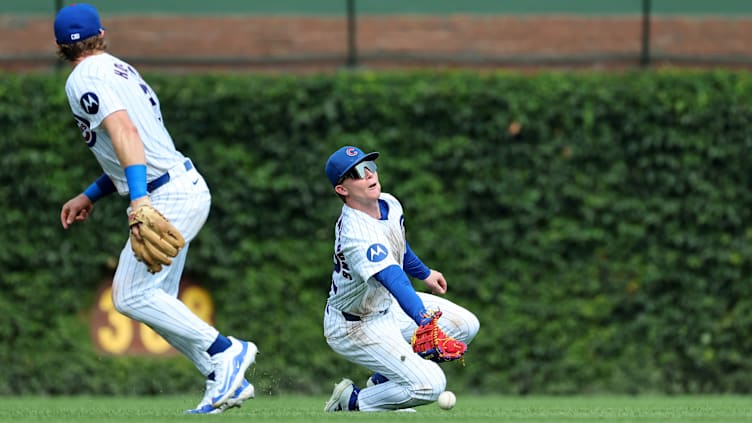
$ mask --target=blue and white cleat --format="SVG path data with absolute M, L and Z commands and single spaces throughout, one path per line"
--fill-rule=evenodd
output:
M 249 399 L 255 398 L 255 389 L 253 385 L 245 379 L 243 379 L 240 386 L 236 390 L 232 396 L 220 408 L 225 407 L 227 409 L 241 406 L 243 402 Z
M 231 342 L 231 346 L 226 350 L 213 356 L 211 359 L 214 365 L 215 383 L 213 393 L 211 396 L 211 404 L 216 410 L 223 405 L 234 395 L 245 379 L 244 375 L 249 366 L 255 362 L 255 358 L 258 350 L 254 343 L 240 340 L 233 337 L 227 337 Z
M 222 410 L 214 408 L 211 403 L 211 395 L 215 390 L 215 386 L 216 382 L 212 380 L 206 379 L 206 388 L 205 393 L 202 399 L 198 405 L 193 409 L 186 410 L 184 414 L 214 414 L 222 412 Z
M 187 414 L 218 414 L 230 408 L 240 407 L 244 401 L 255 397 L 255 391 L 254 386 L 245 379 L 243 379 L 240 387 L 238 387 L 231 398 L 224 404 L 218 408 L 214 408 L 211 403 L 211 396 L 214 390 L 214 384 L 217 382 L 207 380 L 207 389 L 203 399 L 196 408 L 184 411 Z

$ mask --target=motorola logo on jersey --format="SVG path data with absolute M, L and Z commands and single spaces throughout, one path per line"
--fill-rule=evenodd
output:
M 80 99 L 80 104 L 86 113 L 91 114 L 96 114 L 99 110 L 99 100 L 97 95 L 91 92 L 86 92 Z
M 385 246 L 381 244 L 376 243 L 371 245 L 368 249 L 366 253 L 368 260 L 372 262 L 379 262 L 386 258 L 388 254 L 388 252 Z

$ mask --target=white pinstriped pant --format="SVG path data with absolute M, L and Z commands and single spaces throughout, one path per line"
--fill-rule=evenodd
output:
M 213 370 L 207 350 L 219 333 L 216 329 L 202 320 L 177 298 L 180 281 L 190 241 L 196 236 L 208 217 L 211 201 L 209 188 L 195 167 L 187 171 L 182 162 L 169 171 L 171 177 L 169 182 L 150 193 L 152 205 L 169 219 L 185 238 L 186 244 L 170 266 L 166 266 L 157 274 L 150 274 L 145 265 L 135 258 L 129 238 L 122 250 L 113 283 L 113 303 L 119 312 L 150 327 L 163 337 L 166 341 L 193 362 L 202 374 L 207 375 Z
M 423 359 L 412 351 L 410 341 L 417 324 L 400 308 L 395 300 L 387 313 L 383 315 L 375 314 L 355 322 L 346 320 L 340 311 L 328 306 L 324 319 L 324 332 L 328 343 L 332 349 L 350 361 L 363 366 L 388 378 L 388 382 L 362 389 L 359 395 L 359 406 L 361 411 L 377 411 L 401 409 L 421 405 L 435 401 L 446 386 L 446 379 L 444 373 L 436 363 Z M 479 321 L 474 314 L 462 307 L 443 298 L 425 293 L 418 293 L 427 310 L 442 310 L 442 316 L 439 320 L 439 325 L 446 334 L 469 344 L 474 338 L 479 330 Z
M 347 321 L 341 312 L 329 306 L 324 316 L 324 332 L 328 343 L 332 349 L 350 361 L 363 366 L 388 378 L 388 382 L 365 388 L 360 391 L 358 402 L 361 411 L 377 411 L 401 409 L 425 404 L 435 401 L 446 386 L 446 377 L 438 364 L 422 358 L 412 351 L 412 347 L 404 340 L 399 326 L 391 310 L 383 314 L 376 313 L 365 316 L 359 321 Z

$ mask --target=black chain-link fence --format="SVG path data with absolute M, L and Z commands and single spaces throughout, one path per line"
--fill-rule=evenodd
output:
M 112 52 L 143 67 L 178 70 L 227 69 L 271 71 L 334 70 L 342 68 L 447 67 L 500 68 L 623 68 L 661 66 L 752 67 L 752 5 L 748 0 L 535 0 L 508 2 L 481 0 L 419 0 L 408 2 L 392 0 L 281 0 L 270 2 L 174 0 L 157 2 L 142 0 L 125 2 L 88 0 L 100 10 Z M 48 69 L 57 65 L 51 25 L 56 11 L 67 3 L 62 0 L 11 0 L 0 3 L 0 70 Z

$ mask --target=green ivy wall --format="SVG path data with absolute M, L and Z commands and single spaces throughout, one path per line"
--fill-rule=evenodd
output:
M 351 144 L 378 151 L 382 188 L 403 200 L 410 244 L 422 259 L 448 276 L 450 298 L 477 312 L 482 328 L 462 364 L 444 364 L 452 390 L 514 394 L 752 392 L 752 333 L 750 148 L 752 144 L 752 77 L 746 73 L 505 74 L 501 73 L 361 73 L 324 76 L 146 75 L 161 99 L 163 115 L 179 149 L 192 158 L 213 189 L 213 208 L 207 224 L 191 247 L 186 272 L 213 295 L 216 325 L 222 332 L 255 340 L 262 350 L 253 377 L 260 392 L 325 393 L 342 375 L 364 381 L 368 374 L 330 351 L 322 335 L 321 317 L 329 284 L 334 223 L 342 206 L 323 173 L 325 158 L 340 145 Z M 91 183 L 101 172 L 73 122 L 63 90 L 66 75 L 20 75 L 0 74 L 0 216 L 0 394 L 137 394 L 202 391 L 202 378 L 184 358 L 114 357 L 97 352 L 88 323 L 98 286 L 109 276 L 127 234 L 124 199 L 115 196 L 99 202 L 91 219 L 64 232 L 59 222 L 60 205 Z

